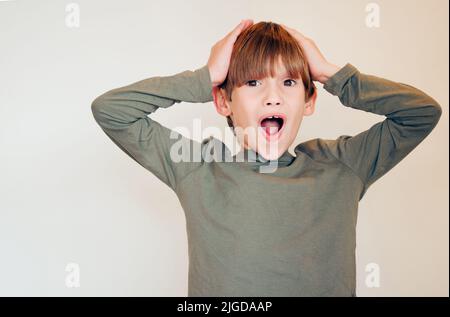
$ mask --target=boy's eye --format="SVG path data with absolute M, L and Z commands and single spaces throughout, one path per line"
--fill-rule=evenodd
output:
M 289 79 L 284 82 L 290 82 L 288 81 L 292 82 L 292 84 L 288 86 L 293 86 L 297 83 L 295 82 L 297 81 L 290 79 Z
M 250 80 L 246 82 L 246 85 L 248 85 L 253 87 L 257 86 L 252 84 L 249 85 L 249 83 L 255 83 L 258 81 L 256 80 Z

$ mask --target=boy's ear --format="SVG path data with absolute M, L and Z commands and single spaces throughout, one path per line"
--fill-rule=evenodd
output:
M 315 109 L 315 105 L 317 97 L 317 89 L 315 89 L 315 90 L 309 101 L 305 103 L 305 106 L 303 115 L 305 116 L 309 116 L 313 114 Z
M 232 114 L 231 108 L 227 99 L 226 100 L 226 95 L 225 90 L 220 88 L 218 86 L 213 87 L 212 92 L 215 108 L 216 106 L 216 111 L 221 115 L 226 117 Z

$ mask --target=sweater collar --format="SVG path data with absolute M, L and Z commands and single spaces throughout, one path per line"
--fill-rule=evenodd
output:
M 261 155 L 250 148 L 248 149 L 244 148 L 239 152 L 233 156 L 233 161 L 236 160 L 240 162 L 253 163 L 257 165 L 264 164 L 269 164 L 273 162 L 277 162 L 279 164 L 283 166 L 289 165 L 295 158 L 287 149 L 277 160 L 267 160 Z
M 231 152 L 229 148 L 221 141 L 211 136 L 210 138 L 204 140 L 203 143 L 208 144 L 204 148 L 205 151 L 209 152 L 211 148 L 213 153 L 220 149 L 219 153 L 214 154 L 217 159 L 216 154 L 222 157 L 218 158 L 226 162 L 234 162 L 241 163 L 245 165 L 255 166 L 270 165 L 287 166 L 291 164 L 297 157 L 293 155 L 287 150 L 276 160 L 267 160 L 254 150 L 250 148 L 241 148 L 240 152 L 231 157 Z

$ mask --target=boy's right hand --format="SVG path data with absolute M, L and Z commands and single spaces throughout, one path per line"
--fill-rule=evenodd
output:
M 232 52 L 234 44 L 239 34 L 245 29 L 253 24 L 253 19 L 245 19 L 247 20 L 242 20 L 240 24 L 235 27 L 232 31 L 219 41 L 211 48 L 211 52 L 207 63 L 213 87 L 220 85 L 225 79 L 227 75 L 231 57 Z

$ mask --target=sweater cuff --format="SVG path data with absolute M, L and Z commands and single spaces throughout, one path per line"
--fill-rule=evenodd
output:
M 207 65 L 204 65 L 204 66 L 195 70 L 194 72 L 198 80 L 199 86 L 199 94 L 200 102 L 208 102 L 213 101 L 212 91 L 212 87 L 213 85 L 210 76 L 209 69 Z
M 356 67 L 349 63 L 347 63 L 347 64 L 325 82 L 323 88 L 333 95 L 339 95 L 347 81 L 355 74 L 359 71 Z

